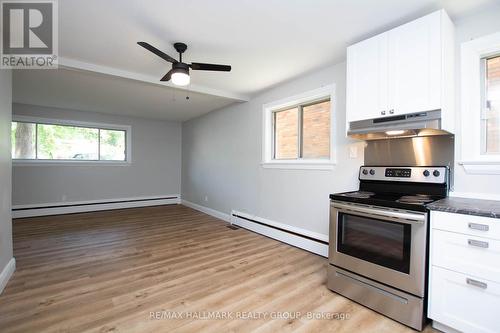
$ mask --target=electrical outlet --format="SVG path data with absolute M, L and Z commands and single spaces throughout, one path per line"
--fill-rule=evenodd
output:
M 358 156 L 358 149 L 356 145 L 351 145 L 349 151 L 349 157 L 352 159 L 356 159 Z
M 208 202 L 208 196 L 205 196 L 204 199 L 205 202 Z

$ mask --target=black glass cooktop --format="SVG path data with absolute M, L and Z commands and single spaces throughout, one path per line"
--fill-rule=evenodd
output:
M 427 204 L 443 198 L 441 195 L 417 194 L 380 193 L 376 193 L 368 191 L 354 191 L 350 192 L 340 193 L 330 195 L 330 199 L 340 201 L 352 202 L 383 207 L 389 207 L 409 210 L 426 211 L 425 205 Z

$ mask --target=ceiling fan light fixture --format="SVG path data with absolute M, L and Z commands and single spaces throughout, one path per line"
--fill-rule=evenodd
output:
M 180 86 L 185 86 L 191 83 L 189 73 L 190 68 L 193 70 L 227 72 L 231 71 L 231 65 L 224 65 L 194 62 L 189 64 L 182 61 L 182 55 L 187 49 L 187 45 L 180 42 L 174 43 L 174 47 L 179 54 L 179 60 L 177 60 L 146 42 L 138 42 L 137 44 L 166 61 L 172 64 L 172 69 L 162 77 L 160 81 L 166 82 L 171 80 L 173 84 Z
M 173 84 L 180 86 L 185 86 L 189 84 L 190 82 L 190 77 L 188 74 L 181 72 L 174 72 L 172 75 L 171 79 Z
M 189 84 L 190 82 L 189 69 L 178 68 L 173 71 L 173 72 L 171 76 L 171 80 L 173 84 L 180 86 L 185 86 Z

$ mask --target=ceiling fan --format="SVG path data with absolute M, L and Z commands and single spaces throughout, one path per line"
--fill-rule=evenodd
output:
M 172 64 L 172 69 L 165 75 L 161 79 L 161 81 L 167 81 L 171 80 L 174 85 L 184 86 L 190 83 L 189 68 L 193 70 L 218 71 L 223 71 L 228 72 L 231 70 L 231 66 L 227 65 L 223 65 L 202 63 L 198 63 L 194 62 L 190 64 L 184 63 L 182 60 L 182 54 L 187 50 L 187 45 L 183 43 L 179 42 L 173 44 L 174 47 L 179 54 L 179 62 L 172 57 L 163 52 L 146 42 L 138 42 L 137 44 Z

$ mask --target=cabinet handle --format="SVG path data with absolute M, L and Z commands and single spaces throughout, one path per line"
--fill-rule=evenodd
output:
M 469 223 L 468 226 L 470 229 L 482 231 L 489 231 L 489 226 L 484 224 L 473 223 Z
M 487 283 L 476 280 L 470 278 L 466 278 L 466 283 L 473 286 L 483 289 L 487 289 Z
M 483 248 L 487 248 L 489 247 L 489 243 L 487 242 L 481 241 L 470 239 L 468 239 L 468 243 L 471 247 L 472 246 Z
M 381 111 L 381 114 L 384 115 L 386 114 L 386 111 Z
M 392 109 L 390 110 L 389 111 L 390 114 L 394 114 L 394 109 Z

